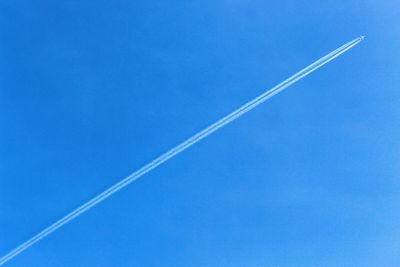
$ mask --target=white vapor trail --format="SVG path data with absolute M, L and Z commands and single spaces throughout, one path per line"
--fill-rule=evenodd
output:
M 274 87 L 260 95 L 204 129 L 142 167 L 106 190 L 77 208 L 46 228 L 11 251 L 5 255 L 0 260 L 0 265 L 4 264 L 36 243 L 53 232 L 110 196 L 165 162 L 201 140 L 254 108 L 309 74 L 332 60 L 353 47 L 363 40 L 365 36 L 361 36 L 347 43 L 316 61 Z

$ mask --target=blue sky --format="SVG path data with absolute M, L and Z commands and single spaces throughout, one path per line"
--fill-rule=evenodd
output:
M 313 266 L 396 266 L 400 264 L 399 198 L 400 182 L 400 75 L 400 4 L 396 1 L 277 1 L 96 1 L 5 1 L 0 2 L 0 255 L 4 254 L 48 225 L 160 154 L 209 124 L 330 51 L 360 35 L 366 35 L 367 39 L 348 52 L 251 112 L 170 161 L 72 222 L 9 262 L 7 266 Z

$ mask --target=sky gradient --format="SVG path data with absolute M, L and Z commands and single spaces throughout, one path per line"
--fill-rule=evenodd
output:
M 7 266 L 396 266 L 400 263 L 399 203 L 400 175 L 400 51 L 399 4 L 395 1 L 350 1 L 338 4 L 334 1 L 280 1 L 276 3 L 261 1 L 151 1 L 147 2 L 115 1 L 84 2 L 80 1 L 6 1 L 0 4 L 0 179 L 0 255 L 4 254 L 59 218 L 165 151 L 330 51 L 360 35 L 366 35 L 367 39 L 350 51 L 225 128 L 163 165 L 12 260 Z

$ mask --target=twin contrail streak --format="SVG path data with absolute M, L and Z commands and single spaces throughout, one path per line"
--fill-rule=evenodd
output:
M 0 259 L 0 265 L 2 265 L 50 234 L 102 201 L 152 170 L 214 132 L 253 109 L 267 100 L 285 89 L 291 85 L 332 60 L 353 47 L 363 40 L 365 36 L 360 36 L 319 59 L 313 63 L 282 82 L 254 99 L 248 102 L 234 111 L 194 135 L 185 141 L 150 162 L 90 200 L 66 215 L 14 249 Z

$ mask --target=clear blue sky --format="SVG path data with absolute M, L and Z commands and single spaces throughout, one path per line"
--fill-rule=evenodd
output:
M 0 255 L 4 254 L 54 221 L 166 150 L 328 52 L 360 35 L 366 35 L 367 39 L 350 51 L 251 112 L 147 175 L 37 244 L 10 262 L 7 266 L 141 266 L 206 267 L 229 266 L 400 266 L 400 229 L 400 74 L 400 3 L 394 0 L 324 1 L 124 1 L 97 1 L 3 0 L 0 4 Z

